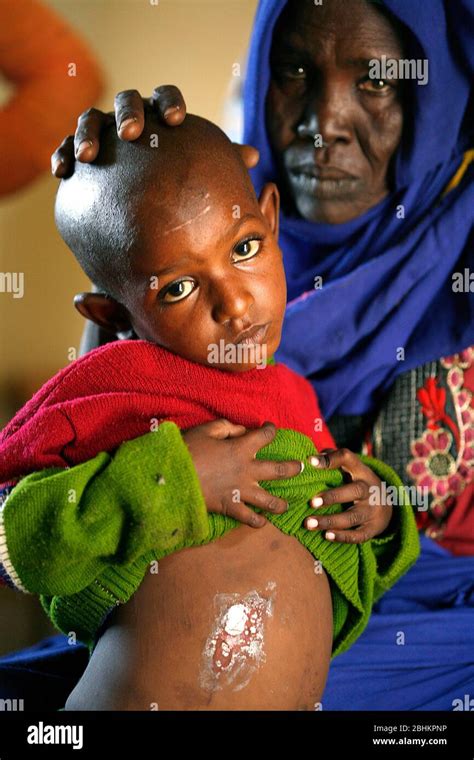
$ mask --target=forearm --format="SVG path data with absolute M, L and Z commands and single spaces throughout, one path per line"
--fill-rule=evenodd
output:
M 122 444 L 113 455 L 102 452 L 92 460 L 68 469 L 45 470 L 25 477 L 11 492 L 0 511 L 0 562 L 18 587 L 30 592 L 48 595 L 62 595 L 74 593 L 89 585 L 106 567 L 127 565 L 151 549 L 170 549 L 180 544 L 186 536 L 200 541 L 207 534 L 208 524 L 206 507 L 191 457 L 176 425 L 166 421 L 154 432 Z

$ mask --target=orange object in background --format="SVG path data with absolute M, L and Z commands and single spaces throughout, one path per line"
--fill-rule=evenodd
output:
M 103 88 L 102 72 L 94 56 L 80 36 L 54 12 L 37 0 L 1 0 L 0 5 L 0 71 L 16 88 L 11 98 L 0 111 L 0 197 L 22 188 L 50 167 L 50 156 L 66 134 L 74 132 L 78 114 L 95 103 Z

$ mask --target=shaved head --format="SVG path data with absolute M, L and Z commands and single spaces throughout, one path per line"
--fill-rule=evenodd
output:
M 61 182 L 56 198 L 55 219 L 59 232 L 90 279 L 104 292 L 121 301 L 125 300 L 127 289 L 130 285 L 132 256 L 139 256 L 140 246 L 152 215 L 154 224 L 158 221 L 165 237 L 205 214 L 211 188 L 215 198 L 224 188 L 235 187 L 235 204 L 239 203 L 243 193 L 258 204 L 248 173 L 236 148 L 219 128 L 205 119 L 190 114 L 178 128 L 164 125 L 152 111 L 146 114 L 144 133 L 136 141 L 126 142 L 119 139 L 114 122 L 101 132 L 101 147 L 97 159 L 91 164 L 76 162 L 73 175 Z

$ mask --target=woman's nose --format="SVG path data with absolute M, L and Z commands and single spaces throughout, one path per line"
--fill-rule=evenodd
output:
M 306 108 L 304 112 L 302 120 L 298 123 L 296 131 L 299 137 L 306 138 L 313 138 L 319 131 L 319 123 L 314 108 Z
M 302 138 L 309 138 L 315 141 L 315 136 L 320 135 L 322 139 L 322 145 L 315 142 L 315 147 L 326 147 L 337 140 L 342 140 L 348 142 L 351 138 L 350 111 L 346 95 L 342 92 L 340 87 L 326 87 L 317 93 L 313 93 L 309 96 L 301 118 L 296 128 L 297 135 Z

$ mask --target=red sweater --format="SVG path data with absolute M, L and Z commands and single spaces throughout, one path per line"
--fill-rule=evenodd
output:
M 314 391 L 309 383 L 281 363 L 238 373 L 232 373 L 191 362 L 149 342 L 136 340 L 112 343 L 92 351 L 62 370 L 44 385 L 15 416 L 0 435 L 0 482 L 9 482 L 33 472 L 50 467 L 72 466 L 90 459 L 102 451 L 112 451 L 123 442 L 150 432 L 160 421 L 171 420 L 183 430 L 221 417 L 251 429 L 259 427 L 269 419 L 278 427 L 296 430 L 310 437 L 317 448 L 335 447 L 335 443 L 322 417 Z

